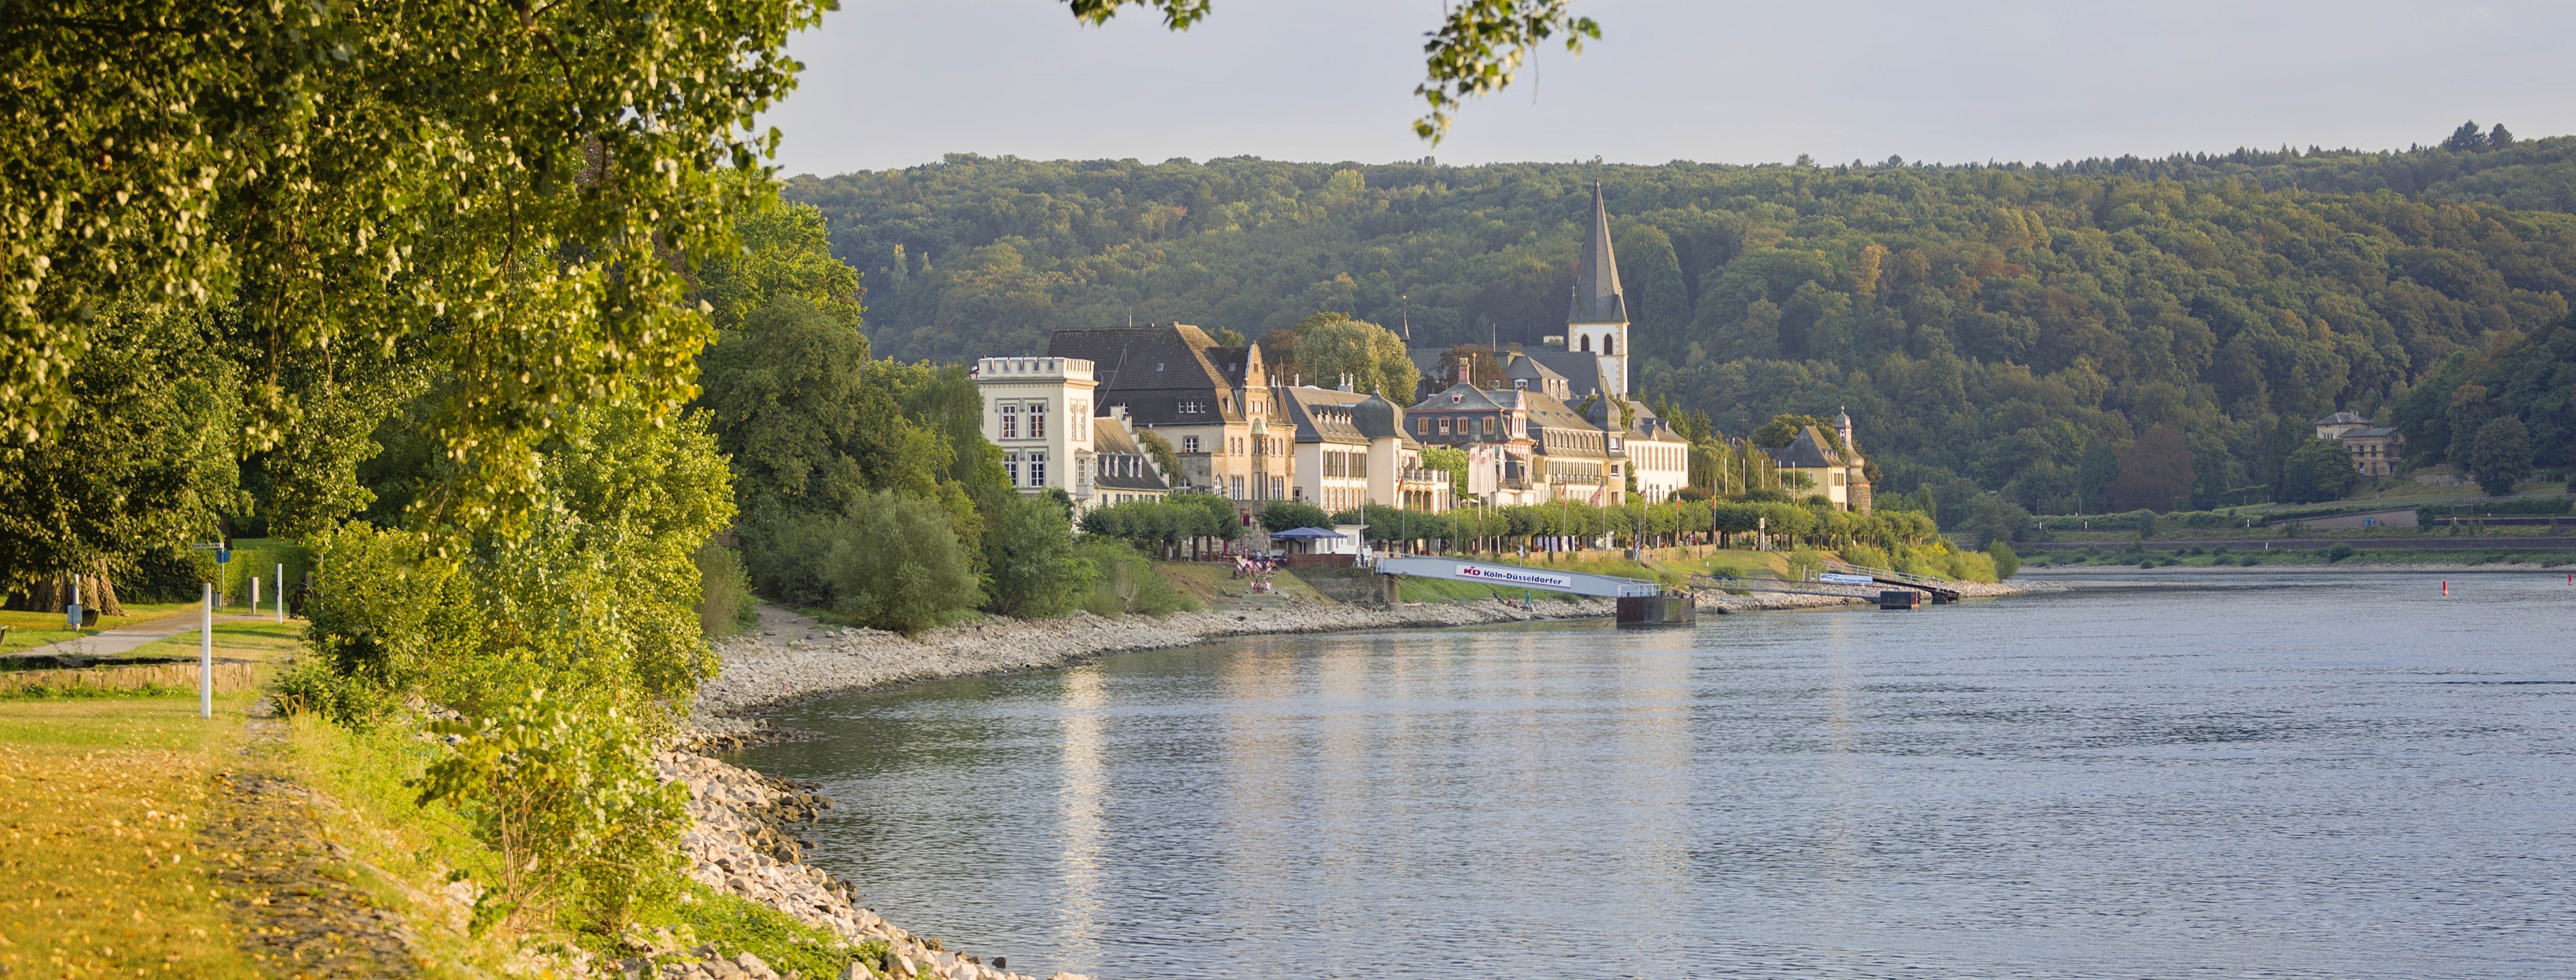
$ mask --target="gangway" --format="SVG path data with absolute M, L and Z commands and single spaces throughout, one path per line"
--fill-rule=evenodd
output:
M 1826 558 L 1821 564 L 1832 573 L 1866 578 L 1875 583 L 1907 587 L 1929 593 L 1935 603 L 1957 602 L 1963 595 L 1955 587 L 1941 580 L 1885 569 L 1866 567 Z
M 1380 558 L 1375 567 L 1378 572 L 1479 583 L 1511 588 L 1542 589 L 1598 597 L 1654 596 L 1663 594 L 1665 588 L 1656 581 L 1497 563 L 1482 563 L 1443 558 L 1414 556 Z
M 1444 579 L 1510 588 L 1540 589 L 1616 600 L 1616 620 L 1619 626 L 1689 625 L 1696 621 L 1696 597 L 1687 591 L 1667 590 L 1661 583 L 1650 580 L 1496 563 L 1487 563 L 1432 557 L 1383 557 L 1375 564 L 1378 573 Z

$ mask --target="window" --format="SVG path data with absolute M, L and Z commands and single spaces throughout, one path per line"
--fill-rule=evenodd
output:
M 1240 476 L 1235 476 L 1230 478 L 1231 497 L 1239 500 L 1244 498 L 1244 478 Z
M 1200 441 L 1198 436 L 1185 436 L 1182 440 L 1182 451 L 1187 452 L 1195 453 L 1200 451 Z
M 1046 455 L 1042 453 L 1030 453 L 1027 458 L 1027 485 L 1031 487 L 1037 487 L 1045 485 L 1046 477 Z
M 1042 401 L 1028 403 L 1026 408 L 1028 437 L 1033 439 L 1046 437 L 1046 403 Z
M 1019 406 L 1015 403 L 1004 403 L 999 406 L 1000 420 L 1000 439 L 1018 439 L 1018 420 Z
M 1195 399 L 1181 399 L 1177 405 L 1178 414 L 1189 415 L 1206 414 L 1206 402 Z
M 1496 425 L 1495 418 L 1491 416 L 1486 416 L 1482 418 L 1481 426 L 1482 434 L 1490 437 L 1496 433 Z
M 1014 486 L 1019 485 L 1021 466 L 1021 456 L 1016 453 L 1010 453 L 1005 456 L 1004 462 L 1007 481 Z
M 1431 432 L 1431 422 L 1429 417 L 1417 417 L 1417 426 L 1418 434 L 1428 436 Z
M 1605 335 L 1602 342 L 1602 349 L 1601 353 L 1605 356 L 1610 356 L 1615 354 L 1615 337 L 1611 336 Z
M 1275 499 L 1286 496 L 1285 483 L 1285 478 L 1273 476 L 1270 480 L 1270 497 Z
M 1580 337 L 1580 350 L 1583 352 L 1590 352 L 1592 348 L 1591 338 L 1587 335 Z
M 1449 417 L 1440 417 L 1438 424 L 1438 431 L 1440 435 L 1450 435 L 1452 432 L 1452 419 Z

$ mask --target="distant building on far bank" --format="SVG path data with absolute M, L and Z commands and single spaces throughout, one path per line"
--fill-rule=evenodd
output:
M 1847 412 L 1837 415 L 1835 434 L 1828 436 L 1812 426 L 1803 426 L 1788 447 L 1764 450 L 1775 462 L 1786 486 L 1794 475 L 1805 477 L 1809 487 L 1788 489 L 1793 497 L 1802 498 L 1810 493 L 1823 495 L 1837 509 L 1866 513 L 1872 509 L 1871 487 L 1865 474 L 1865 461 L 1854 444 L 1852 422 Z
M 2355 413 L 2339 411 L 2315 423 L 2317 438 L 2334 441 L 2348 449 L 2357 472 L 2366 476 L 2391 476 L 2402 454 L 2404 437 L 2396 428 L 2377 426 Z
M 979 359 L 974 374 L 983 405 L 983 435 L 1003 451 L 1005 471 L 1012 485 L 1026 496 L 1052 488 L 1064 490 L 1080 508 L 1087 506 L 1092 490 L 1093 454 L 1092 394 L 1096 386 L 1093 361 L 1058 357 L 999 357 Z

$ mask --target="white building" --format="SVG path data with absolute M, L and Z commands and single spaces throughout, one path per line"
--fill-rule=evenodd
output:
M 1095 503 L 1094 481 L 1093 362 L 1084 359 L 1053 357 L 1001 357 L 980 359 L 973 373 L 983 401 L 983 435 L 1002 450 L 1006 474 L 1023 495 L 1033 495 L 1053 487 L 1069 494 L 1080 511 Z

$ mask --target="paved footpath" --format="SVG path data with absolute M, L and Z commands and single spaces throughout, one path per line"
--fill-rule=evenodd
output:
M 9 657 L 101 657 L 122 654 L 163 639 L 198 630 L 203 612 L 193 609 L 159 619 L 116 627 L 90 636 L 67 640 L 14 652 Z M 274 614 L 233 614 L 215 616 L 215 623 L 246 621 L 273 621 Z

